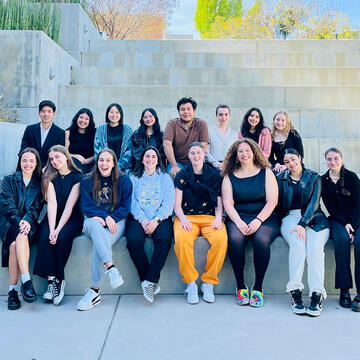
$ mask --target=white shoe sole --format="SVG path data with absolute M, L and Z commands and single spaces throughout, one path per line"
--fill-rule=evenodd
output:
M 210 297 L 207 297 L 204 292 L 203 287 L 203 285 L 201 285 L 201 290 L 203 294 L 203 300 L 208 303 L 213 303 L 215 302 L 215 298 L 214 294 L 210 295 Z
M 306 314 L 310 316 L 311 317 L 316 317 L 320 316 L 321 312 L 321 309 L 320 311 L 318 310 L 314 311 L 307 309 Z
M 64 295 L 65 284 L 65 280 L 64 279 L 61 283 L 60 294 L 56 297 L 53 299 L 53 304 L 56 306 L 60 304 L 60 303 L 63 299 Z

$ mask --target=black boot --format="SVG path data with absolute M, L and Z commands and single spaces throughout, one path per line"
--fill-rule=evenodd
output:
M 12 289 L 8 294 L 8 309 L 11 310 L 15 310 L 19 309 L 21 305 L 18 295 L 17 291 L 14 289 Z
M 344 308 L 350 308 L 351 306 L 351 299 L 350 294 L 348 289 L 341 289 L 339 301 L 340 306 Z
M 37 299 L 37 297 L 31 280 L 29 280 L 27 281 L 21 285 L 21 290 L 22 296 L 24 301 L 30 303 L 35 302 Z
M 357 294 L 352 303 L 351 308 L 352 310 L 356 312 L 360 312 L 360 294 Z

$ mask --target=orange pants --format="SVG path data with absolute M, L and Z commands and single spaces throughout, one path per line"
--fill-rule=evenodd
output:
M 217 276 L 223 264 L 226 255 L 227 247 L 227 234 L 225 225 L 220 229 L 214 229 L 210 226 L 215 219 L 215 216 L 207 215 L 186 215 L 186 218 L 192 223 L 192 230 L 188 232 L 181 228 L 181 223 L 177 216 L 175 217 L 174 224 L 174 233 L 175 245 L 174 249 L 179 262 L 179 271 L 182 276 L 182 281 L 185 283 L 190 283 L 194 281 L 198 278 L 198 273 L 195 268 L 194 263 L 194 254 L 193 249 L 195 241 L 200 234 L 210 243 L 210 248 L 207 254 L 207 262 L 204 273 L 200 279 L 204 282 L 214 284 L 218 284 L 219 280 Z

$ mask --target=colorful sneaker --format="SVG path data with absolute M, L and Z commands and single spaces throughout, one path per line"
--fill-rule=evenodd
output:
M 247 286 L 245 289 L 241 289 L 237 290 L 236 301 L 237 304 L 240 305 L 245 305 L 249 304 L 249 292 Z
M 263 293 L 259 291 L 255 290 L 253 290 L 251 291 L 250 302 L 250 306 L 255 307 L 262 307 L 264 304 Z

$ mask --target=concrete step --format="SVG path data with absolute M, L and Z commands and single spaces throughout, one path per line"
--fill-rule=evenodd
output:
M 67 85 L 59 87 L 59 99 L 58 103 L 60 107 L 106 107 L 109 103 L 116 102 L 133 107 L 140 104 L 157 108 L 164 107 L 174 104 L 183 96 L 192 96 L 197 100 L 200 107 L 213 107 L 220 102 L 226 102 L 229 106 L 246 107 L 256 106 L 266 108 L 277 108 L 281 109 L 292 108 L 359 108 L 360 86 L 279 86 L 275 87 L 267 86 L 210 86 L 168 86 L 164 85 L 128 86 L 115 86 Z
M 91 276 L 90 269 L 92 249 L 92 243 L 90 239 L 83 235 L 74 240 L 72 251 L 65 270 L 66 286 L 65 293 L 69 295 L 82 295 L 86 287 L 90 286 Z M 126 247 L 126 240 L 123 236 L 113 247 L 113 260 L 124 277 L 124 285 L 114 291 L 109 287 L 107 275 L 104 277 L 100 286 L 102 294 L 141 294 L 140 282 L 136 270 Z M 271 247 L 271 258 L 264 282 L 264 294 L 284 294 L 288 276 L 288 246 L 280 236 L 274 242 Z M 178 271 L 178 262 L 172 246 L 159 282 L 162 294 L 182 294 L 186 287 Z M 219 294 L 235 294 L 236 284 L 232 268 L 228 256 L 219 275 L 220 284 L 215 287 L 215 292 Z M 334 274 L 335 270 L 333 246 L 330 240 L 326 246 L 325 263 L 326 261 L 325 286 L 329 294 L 337 294 L 338 291 L 334 289 Z M 200 277 L 204 270 L 209 243 L 203 238 L 199 237 L 194 246 L 195 265 Z M 246 251 L 245 282 L 251 287 L 254 281 L 254 270 L 251 244 Z M 6 295 L 8 291 L 8 269 L 0 268 L 0 295 Z M 34 285 L 38 295 L 43 294 L 46 288 L 46 280 L 34 276 Z M 145 245 L 148 256 L 151 256 L 153 249 L 152 241 L 148 238 Z M 31 251 L 30 269 L 32 270 L 37 248 L 33 247 Z
M 72 69 L 72 84 L 77 85 L 169 85 L 173 86 L 190 85 L 208 85 L 215 86 L 222 85 L 245 86 L 289 86 L 298 85 L 302 86 L 313 85 L 360 85 L 360 68 L 283 68 L 263 69 L 241 68 L 195 68 L 177 67 L 169 68 L 149 67 L 145 68 L 99 67 L 92 66 L 90 67 L 76 67 Z
M 297 53 L 292 52 L 280 53 L 230 53 L 210 52 L 162 52 L 158 53 L 150 52 L 113 52 L 104 50 L 95 52 L 82 52 L 82 66 L 109 66 L 132 67 L 140 68 L 145 67 L 216 67 L 220 68 L 233 67 L 260 68 L 287 67 L 351 67 L 360 66 L 360 52 L 338 52 L 331 53 L 323 52 L 315 53 L 311 52 Z
M 169 52 L 206 52 L 233 53 L 286 53 L 290 52 L 297 53 L 325 53 L 348 52 L 355 52 L 360 51 L 360 40 L 264 40 L 105 40 L 90 40 L 89 52 L 148 52 L 152 53 Z

